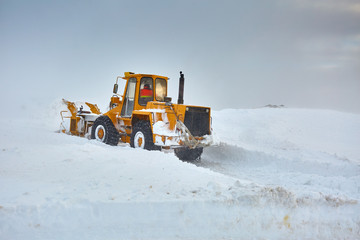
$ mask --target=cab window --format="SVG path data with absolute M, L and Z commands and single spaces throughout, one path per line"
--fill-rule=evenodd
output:
M 124 98 L 124 101 L 121 113 L 121 116 L 126 117 L 130 117 L 134 108 L 135 93 L 136 87 L 136 82 L 137 82 L 136 78 L 130 78 L 128 82 L 127 87 L 126 94 Z
M 152 101 L 153 101 L 153 79 L 150 77 L 143 77 L 140 82 L 140 87 L 139 100 L 139 104 L 143 106 L 146 106 L 147 102 Z
M 164 99 L 167 95 L 167 84 L 166 80 L 161 78 L 157 78 L 155 81 L 155 91 L 156 89 L 155 96 L 157 101 L 164 101 Z

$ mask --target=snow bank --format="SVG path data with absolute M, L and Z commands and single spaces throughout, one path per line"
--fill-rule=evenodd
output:
M 234 110 L 230 109 L 217 112 L 213 111 L 213 126 L 218 142 L 223 142 L 252 150 L 264 152 L 271 154 L 279 154 L 283 155 L 287 153 L 291 155 L 298 150 L 302 150 L 324 152 L 335 155 L 342 158 L 360 163 L 360 148 L 358 147 L 360 142 L 360 115 L 327 110 L 289 109 L 284 108 L 276 109 L 263 108 L 260 109 Z
M 360 169 L 359 162 L 360 116 L 332 111 L 288 109 L 226 110 L 213 112 L 213 125 L 217 144 L 204 150 L 202 161 L 194 164 L 179 161 L 171 152 L 135 150 L 124 144 L 114 147 L 91 140 L 55 133 L 59 126 L 58 113 L 59 105 L 53 104 L 54 115 L 48 110 L 48 118 L 14 120 L 2 119 L 0 123 L 1 136 L 0 141 L 0 239 L 290 239 L 357 239 L 360 235 L 359 201 L 360 197 Z

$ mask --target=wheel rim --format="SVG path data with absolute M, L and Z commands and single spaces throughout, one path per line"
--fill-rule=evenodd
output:
M 134 139 L 134 147 L 136 148 L 140 148 L 144 149 L 145 143 L 145 137 L 143 133 L 139 131 L 139 132 L 136 133 Z
M 104 126 L 100 125 L 98 126 L 97 127 L 95 131 L 95 136 L 97 140 L 104 142 L 106 134 L 106 132 Z

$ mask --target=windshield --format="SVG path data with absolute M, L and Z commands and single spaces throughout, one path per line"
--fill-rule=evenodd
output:
M 166 80 L 161 78 L 157 78 L 155 81 L 155 91 L 156 89 L 155 96 L 157 101 L 164 101 L 164 99 L 167 95 L 167 84 Z

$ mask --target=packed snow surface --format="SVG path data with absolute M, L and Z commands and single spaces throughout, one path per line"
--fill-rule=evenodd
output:
M 114 147 L 99 142 L 55 132 L 59 129 L 58 115 L 49 114 L 15 120 L 3 117 L 0 121 L 0 239 L 360 239 L 360 115 L 326 110 L 286 109 L 263 108 L 213 111 L 214 145 L 205 149 L 201 161 L 194 163 L 183 162 L 177 159 L 171 151 L 165 152 L 132 149 L 126 143 Z

